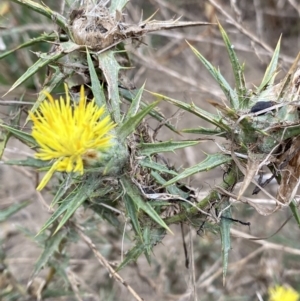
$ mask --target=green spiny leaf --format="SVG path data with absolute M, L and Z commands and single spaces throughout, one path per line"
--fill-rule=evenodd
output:
M 158 112 L 155 109 L 149 112 L 150 117 L 151 116 L 160 122 L 161 122 L 169 129 L 177 134 L 179 134 L 179 133 L 174 126 L 169 123 L 162 114 Z M 126 99 L 130 102 L 132 102 L 135 98 L 139 90 L 135 90 L 131 91 L 124 89 L 120 88 L 120 94 Z M 142 102 L 141 101 L 141 105 L 140 105 L 143 110 L 145 108 L 149 105 Z
M 273 56 L 269 65 L 267 68 L 262 81 L 260 85 L 257 90 L 257 94 L 261 93 L 268 85 L 272 85 L 274 83 L 275 75 L 276 77 L 276 72 L 278 61 L 280 49 L 281 36 L 274 51 Z
M 218 115 L 215 115 L 208 112 L 198 107 L 193 104 L 188 104 L 184 102 L 167 97 L 158 93 L 148 92 L 155 96 L 172 104 L 199 117 L 220 128 L 221 129 L 225 130 L 226 132 L 230 132 L 230 127 L 228 127 Z
M 12 49 L 1 54 L 0 55 L 0 59 L 2 59 L 16 51 L 33 45 L 42 42 L 49 41 L 53 41 L 57 40 L 57 35 L 52 33 L 50 34 L 43 33 L 42 35 L 36 38 L 34 38 Z
M 150 217 L 159 225 L 171 233 L 173 233 L 172 232 L 164 222 L 157 212 L 153 209 L 149 203 L 150 202 L 145 202 L 141 195 L 139 191 L 130 180 L 126 176 L 122 176 L 121 179 L 122 182 L 127 194 L 129 195 L 136 205 L 136 206 L 142 210 Z
M 19 124 L 21 115 L 21 111 L 19 107 L 17 106 L 11 106 L 9 109 L 9 115 L 15 117 L 11 117 L 10 122 L 10 126 L 13 127 L 17 127 Z M 1 159 L 5 148 L 11 136 L 11 132 L 9 131 L 4 131 L 0 129 L 0 159 Z M 3 125 L 3 122 L 0 118 L 0 128 L 2 123 Z M 20 100 L 20 104 L 22 102 L 23 96 L 22 97 Z
M 52 236 L 47 240 L 45 245 L 44 250 L 35 264 L 34 270 L 32 276 L 33 279 L 48 262 L 52 255 L 53 256 L 59 249 L 59 247 L 63 239 L 66 237 L 67 231 L 64 229 Z
M 167 186 L 167 192 L 175 196 L 179 196 L 182 198 L 186 199 L 190 196 L 189 193 L 185 192 L 179 188 L 174 184 L 172 185 Z M 160 176 L 157 172 L 151 172 L 151 174 L 158 183 L 162 185 L 165 185 L 167 181 Z
M 80 206 L 86 200 L 87 200 L 94 190 L 97 185 L 99 185 L 99 179 L 94 178 L 85 181 L 81 183 L 63 200 L 58 208 L 46 222 L 41 229 L 37 235 L 38 235 L 48 228 L 51 224 L 52 225 L 63 213 L 64 215 L 58 226 L 55 231 L 54 234 L 66 223 L 71 216 Z
M 31 203 L 27 201 L 25 201 L 20 203 L 14 204 L 5 209 L 1 209 L 0 214 L 0 222 L 2 222 L 4 221 L 11 216 Z
M 144 251 L 144 247 L 142 243 L 140 244 L 138 244 L 130 250 L 127 253 L 125 258 L 122 262 L 118 267 L 116 270 L 117 272 L 119 271 L 129 264 L 129 263 L 134 262 L 135 262 Z
M 91 180 L 92 181 L 87 180 L 83 182 L 80 188 L 81 189 L 77 189 L 77 192 L 73 197 L 70 204 L 68 205 L 66 209 L 66 213 L 64 214 L 55 231 L 54 234 L 57 233 L 75 212 L 83 203 L 85 201 L 88 199 L 95 189 L 99 184 L 99 178 L 95 178 Z
M 153 170 L 156 170 L 162 173 L 166 173 L 174 175 L 178 175 L 179 174 L 175 171 L 171 169 L 164 165 L 158 163 L 154 161 L 147 158 L 145 158 L 139 162 L 140 165 L 144 167 L 147 167 Z
M 138 218 L 138 214 L 137 213 L 138 211 L 135 203 L 132 199 L 128 194 L 125 194 L 124 196 L 124 200 L 127 213 L 131 221 L 133 228 L 138 236 L 139 236 L 140 240 L 143 241 L 143 238 L 140 225 Z
M 115 58 L 114 53 L 113 51 L 105 51 L 107 52 L 100 53 L 98 56 L 99 67 L 102 71 L 104 75 L 108 85 L 108 92 L 109 98 L 111 102 L 112 112 L 112 114 L 116 123 L 119 123 L 121 119 L 120 106 L 121 101 L 119 96 L 118 77 L 120 66 Z
M 51 162 L 49 161 L 45 161 L 30 157 L 28 157 L 28 158 L 20 160 L 9 160 L 5 161 L 5 164 L 9 165 L 22 166 L 27 166 L 37 168 L 47 168 L 51 166 Z
M 105 106 L 106 108 L 106 100 L 105 95 L 103 90 L 103 86 L 101 86 L 101 85 L 98 78 L 94 65 L 92 61 L 91 56 L 87 48 L 86 47 L 87 58 L 89 69 L 90 74 L 91 78 L 92 90 L 95 100 L 96 104 L 100 107 Z
M 194 134 L 209 135 L 213 135 L 223 137 L 225 136 L 226 132 L 218 130 L 211 129 L 202 127 L 197 127 L 199 128 L 195 128 L 185 129 L 181 130 L 181 132 Z
M 135 96 L 132 100 L 130 107 L 126 115 L 125 121 L 126 121 L 130 118 L 136 115 L 140 107 L 141 98 L 144 90 L 145 84 L 143 84 L 143 85 L 138 91 Z
M 212 155 L 208 155 L 205 160 L 191 167 L 186 169 L 180 174 L 176 177 L 170 180 L 166 183 L 165 182 L 164 186 L 167 186 L 175 183 L 181 180 L 199 172 L 206 171 L 207 171 L 223 164 L 228 163 L 233 159 L 230 156 L 218 153 Z
M 141 155 L 150 156 L 150 155 L 162 152 L 172 152 L 176 150 L 177 149 L 193 146 L 201 142 L 202 141 L 173 141 L 169 141 L 154 143 L 142 143 L 138 144 L 139 150 L 140 148 L 140 153 Z
M 131 249 L 126 255 L 125 259 L 123 261 L 118 267 L 116 271 L 120 270 L 130 263 L 136 261 L 142 253 L 144 253 L 150 265 L 150 256 L 152 248 L 160 242 L 161 242 L 164 237 L 166 232 L 165 229 L 161 228 L 154 228 L 146 227 L 143 232 L 143 235 L 144 243 L 140 242 L 137 243 L 136 246 Z
M 67 20 L 61 15 L 58 13 L 51 10 L 48 6 L 44 5 L 42 5 L 34 1 L 28 0 L 10 0 L 12 1 L 19 4 L 29 8 L 30 9 L 37 12 L 38 13 L 43 15 L 50 19 L 52 21 L 53 21 L 67 32 L 69 33 Z
M 226 97 L 230 103 L 232 108 L 236 110 L 237 109 L 239 108 L 239 104 L 237 92 L 232 89 L 228 83 L 221 74 L 219 70 L 216 70 L 216 68 L 212 66 L 212 64 L 201 55 L 198 51 L 196 51 L 198 50 L 188 43 L 188 44 L 192 50 L 204 65 L 218 83 L 221 88 L 223 91 Z
M 1 124 L 0 122 L 0 127 L 4 128 L 5 129 L 10 132 L 13 136 L 30 147 L 36 147 L 37 145 L 37 144 L 34 138 L 29 134 L 22 131 L 16 129 L 7 125 Z
M 281 100 L 287 92 L 288 94 L 289 92 L 289 90 L 294 88 L 294 84 L 291 84 L 296 71 L 298 69 L 300 58 L 300 52 L 299 52 L 293 63 L 285 77 L 281 82 L 279 92 L 277 97 L 277 101 L 281 101 Z
M 70 42 L 66 42 L 59 44 L 61 46 L 57 48 L 55 52 L 51 52 L 50 54 L 39 54 L 40 58 L 33 65 L 29 67 L 25 73 L 17 80 L 5 95 L 12 91 L 13 90 L 24 82 L 37 72 L 38 70 L 54 61 L 57 61 L 58 59 L 71 52 L 79 49 L 81 46 L 77 45 L 72 42 L 68 41 Z
M 196 206 L 191 206 L 181 213 L 175 215 L 167 218 L 166 217 L 165 221 L 168 225 L 171 224 L 178 223 L 184 221 L 186 221 L 188 215 L 188 218 L 192 218 L 194 216 L 198 216 L 199 214 L 199 209 L 203 209 L 207 207 L 211 201 L 215 200 L 219 198 L 219 194 L 216 190 L 212 190 L 207 196 L 197 202 Z M 224 180 L 223 181 L 219 186 L 223 188 L 228 189 L 234 185 L 237 181 L 238 179 L 238 175 L 235 169 L 229 169 L 227 174 L 224 176 Z
M 235 83 L 237 88 L 238 93 L 239 105 L 240 108 L 246 107 L 248 106 L 244 103 L 245 101 L 246 90 L 243 72 L 243 66 L 241 66 L 239 62 L 230 40 L 228 36 L 223 28 L 219 22 L 219 27 L 221 34 L 226 46 L 227 52 L 228 52 L 233 71 L 235 79 Z
M 152 248 L 151 241 L 151 228 L 147 226 L 144 229 L 143 233 L 144 247 L 144 253 L 148 262 L 149 266 L 151 263 L 151 256 L 150 256 Z
M 152 109 L 156 107 L 159 102 L 160 101 L 155 101 L 157 102 L 154 102 L 148 106 L 140 112 L 132 117 L 131 117 L 126 121 L 122 124 L 122 125 L 118 130 L 118 136 L 120 140 L 123 140 L 127 138 L 130 134 L 134 132 L 134 131 L 143 119 Z
M 69 195 L 62 201 L 60 205 L 52 215 L 46 222 L 40 230 L 37 235 L 37 236 L 41 234 L 43 232 L 55 222 L 68 208 L 69 206 L 74 207 L 72 203 L 76 203 L 76 198 L 74 202 L 74 200 L 73 195 L 77 192 L 75 191 L 74 191 Z
M 53 208 L 54 208 L 55 205 L 63 200 L 63 196 L 64 196 L 66 192 L 74 182 L 73 183 L 72 178 L 70 174 L 68 174 L 63 181 L 62 181 L 57 189 L 56 193 L 51 203 L 50 207 Z
M 101 202 L 105 204 L 107 203 L 105 202 L 103 202 L 103 197 L 95 202 L 84 203 L 84 206 L 90 209 L 91 209 L 102 218 L 106 220 L 117 229 L 121 229 L 122 226 L 119 219 L 118 219 L 116 215 L 112 210 L 101 205 Z M 114 205 L 109 203 L 109 205 L 113 207 L 113 206 Z

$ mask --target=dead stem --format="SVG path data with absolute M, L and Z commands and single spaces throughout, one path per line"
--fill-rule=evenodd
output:
M 84 234 L 83 230 L 79 225 L 75 224 L 73 224 L 76 231 L 83 240 L 93 252 L 95 256 L 98 260 L 101 265 L 106 268 L 110 275 L 118 282 L 125 286 L 127 289 L 137 301 L 144 301 L 135 291 L 117 272 L 113 269 L 105 258 L 100 254 L 95 245 L 89 237 Z
M 258 37 L 253 33 L 249 31 L 244 27 L 236 21 L 235 21 L 233 17 L 229 14 L 214 0 L 208 0 L 214 7 L 218 9 L 218 11 L 226 17 L 230 23 L 234 26 L 242 33 L 246 36 L 269 52 L 270 56 L 272 56 L 274 52 L 274 49 Z M 295 59 L 292 59 L 286 55 L 280 54 L 280 57 L 287 63 L 293 63 Z

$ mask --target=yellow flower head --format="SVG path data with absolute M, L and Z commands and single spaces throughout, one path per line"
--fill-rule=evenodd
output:
M 269 288 L 269 301 L 297 301 L 299 297 L 299 295 L 297 291 L 290 287 L 282 286 L 277 285 L 277 286 Z
M 105 113 L 104 107 L 99 108 L 95 103 L 94 98 L 91 102 L 87 102 L 84 92 L 84 87 L 82 86 L 80 92 L 80 99 L 78 104 L 71 104 L 67 86 L 65 86 L 66 92 L 66 99 L 60 97 L 60 100 L 54 100 L 50 93 L 44 92 L 48 99 L 39 106 L 39 110 L 34 113 L 29 113 L 33 124 L 32 135 L 40 147 L 39 151 L 35 156 L 42 160 L 55 160 L 52 166 L 46 174 L 37 188 L 37 190 L 42 190 L 50 179 L 55 171 L 66 172 L 78 172 L 83 175 L 84 167 L 84 163 L 90 159 L 97 158 L 99 151 L 103 151 L 112 146 L 112 135 L 108 133 L 115 125 L 111 120 L 109 115 L 101 119 Z

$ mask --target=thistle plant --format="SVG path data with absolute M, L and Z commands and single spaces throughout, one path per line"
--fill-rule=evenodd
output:
M 30 134 L 10 124 L 0 123 L 4 136 L 3 150 L 9 138 L 15 137 L 36 151 L 36 157 L 5 163 L 32 167 L 46 174 L 37 185 L 37 190 L 49 189 L 54 195 L 49 210 L 53 213 L 40 230 L 37 237 L 43 237 L 44 249 L 34 268 L 32 279 L 47 265 L 51 268 L 44 287 L 46 293 L 55 273 L 64 275 L 65 271 L 52 261 L 60 257 L 68 241 L 75 236 L 84 240 L 115 279 L 125 285 L 123 280 L 97 250 L 85 232 L 85 224 L 80 224 L 76 216 L 76 210 L 83 206 L 121 230 L 124 223 L 124 217 L 130 222 L 134 235 L 133 246 L 119 264 L 117 270 L 121 269 L 144 254 L 150 264 L 153 247 L 162 241 L 167 233 L 171 234 L 170 224 L 187 223 L 198 229 L 208 216 L 216 222 L 222 240 L 223 274 L 224 284 L 227 269 L 230 246 L 231 204 L 240 201 L 253 207 L 263 215 L 271 214 L 283 206 L 290 206 L 296 219 L 300 223 L 294 199 L 299 182 L 300 169 L 298 157 L 300 127 L 298 110 L 300 74 L 297 68 L 300 54 L 281 83 L 275 84 L 280 46 L 279 42 L 261 84 L 252 91 L 246 87 L 244 76 L 244 66 L 240 64 L 226 32 L 219 26 L 230 59 L 235 80 L 235 89 L 230 86 L 223 75 L 190 44 L 191 49 L 208 70 L 223 90 L 226 100 L 222 102 L 211 102 L 218 112 L 211 114 L 197 106 L 150 91 L 156 100 L 148 105 L 144 100 L 145 86 L 132 90 L 121 85 L 120 74 L 130 66 L 130 54 L 126 52 L 125 41 L 138 40 L 150 32 L 178 27 L 210 25 L 204 22 L 156 21 L 152 17 L 137 24 L 126 23 L 122 13 L 127 1 L 121 0 L 109 1 L 71 3 L 67 15 L 60 14 L 41 4 L 28 0 L 12 0 L 53 20 L 58 28 L 57 33 L 45 33 L 20 46 L 38 45 L 45 41 L 52 45 L 50 51 L 36 53 L 38 60 L 15 82 L 7 93 L 11 92 L 46 66 L 48 70 L 48 75 L 34 105 L 30 108 L 26 122 L 32 129 Z M 208 139 L 212 140 L 216 137 L 225 139 L 218 153 L 208 154 L 204 161 L 183 170 L 176 170 L 166 163 L 162 153 L 196 145 Z M 210 123 L 211 128 L 176 129 L 156 108 L 162 100 Z M 223 182 L 212 188 L 205 198 L 199 200 L 193 188 L 186 185 L 183 180 L 198 173 L 213 169 L 221 166 L 225 169 Z M 192 133 L 198 136 L 193 140 L 157 141 L 150 133 L 145 119 L 148 115 L 161 122 L 176 134 Z M 271 211 L 253 203 L 243 196 L 251 181 L 256 187 L 255 193 L 262 191 L 277 203 Z M 278 182 L 278 196 L 272 196 L 265 188 L 268 182 L 254 178 L 266 166 Z M 58 99 L 54 90 L 65 85 L 65 94 Z M 234 192 L 236 183 L 242 183 L 238 192 Z M 2 60 L 13 52 L 9 51 L 0 56 Z M 140 300 L 133 290 L 129 288 L 135 299 Z M 124 110 L 124 103 L 128 104 L 128 109 Z

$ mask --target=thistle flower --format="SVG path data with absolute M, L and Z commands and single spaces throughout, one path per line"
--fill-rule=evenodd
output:
M 299 299 L 299 295 L 297 291 L 290 287 L 282 286 L 277 285 L 277 286 L 269 288 L 269 301 L 296 301 Z
M 115 125 L 111 120 L 109 115 L 103 118 L 105 111 L 104 107 L 99 108 L 95 103 L 94 99 L 88 104 L 84 92 L 84 87 L 82 86 L 80 92 L 80 99 L 78 104 L 71 104 L 67 87 L 65 84 L 66 96 L 66 100 L 62 97 L 58 100 L 54 100 L 52 96 L 44 90 L 48 100 L 43 102 L 35 113 L 29 113 L 33 124 L 32 135 L 40 147 L 35 157 L 42 160 L 54 160 L 50 169 L 46 174 L 37 188 L 37 190 L 42 190 L 51 178 L 55 171 L 64 172 L 77 172 L 82 175 L 84 171 L 84 164 L 88 164 L 91 161 L 98 161 L 101 156 L 101 152 L 105 151 L 112 146 L 112 135 L 108 133 Z

